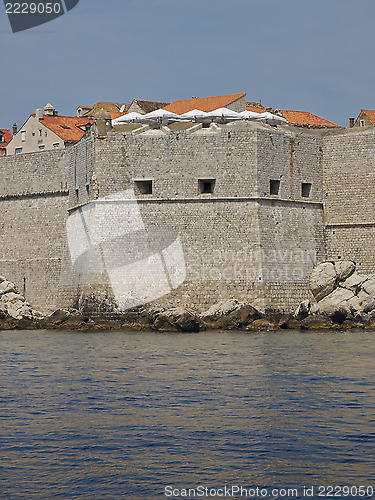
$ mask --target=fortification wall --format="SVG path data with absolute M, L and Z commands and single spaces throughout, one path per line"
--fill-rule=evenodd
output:
M 257 171 L 258 179 L 260 240 L 262 259 L 262 269 L 261 280 L 266 283 L 271 307 L 273 303 L 285 309 L 289 309 L 308 297 L 307 280 L 316 262 L 325 258 L 324 227 L 322 204 L 322 142 L 320 137 L 292 133 L 287 130 L 276 130 L 258 129 L 258 167 Z M 270 182 L 279 182 L 278 194 L 271 194 Z M 307 186 L 307 190 L 301 188 Z
M 135 198 L 128 201 L 138 208 L 144 227 L 172 227 L 180 237 L 186 268 L 186 278 L 180 286 L 156 302 L 165 305 L 183 304 L 203 309 L 219 299 L 234 297 L 252 302 L 260 307 L 294 307 L 307 296 L 307 280 L 313 265 L 327 258 L 355 259 L 361 272 L 373 272 L 375 224 L 374 129 L 325 134 L 300 133 L 288 128 L 277 128 L 245 122 L 234 122 L 227 125 L 213 125 L 207 129 L 195 124 L 156 129 L 130 127 L 111 131 L 105 139 L 95 138 L 93 132 L 68 150 L 0 158 L 0 199 L 2 242 L 0 253 L 0 273 L 13 279 L 32 305 L 46 311 L 74 305 L 82 292 L 69 255 L 66 228 L 67 213 L 76 214 L 79 207 L 109 202 L 116 207 L 111 220 L 103 220 L 103 231 L 117 230 L 119 210 L 127 206 L 127 201 L 114 195 L 134 192 Z M 271 194 L 270 181 L 279 181 L 278 192 Z M 202 192 L 202 181 L 210 181 L 208 192 Z M 151 182 L 151 193 L 144 190 L 144 181 Z M 149 277 L 144 273 L 144 287 Z
M 213 125 L 208 130 L 196 125 L 187 130 L 139 129 L 134 132 L 109 132 L 107 139 L 96 139 L 93 148 L 91 190 L 99 200 L 130 188 L 134 191 L 143 222 L 146 227 L 169 226 L 179 233 L 183 249 L 187 273 L 185 283 L 158 302 L 166 305 L 183 304 L 203 308 L 222 298 L 235 297 L 252 302 L 262 308 L 280 306 L 288 309 L 307 296 L 306 280 L 317 259 L 323 259 L 325 255 L 323 233 L 321 139 L 316 137 L 296 136 L 287 132 L 242 122 L 221 126 Z M 83 193 L 90 174 L 77 171 L 82 163 L 78 162 L 74 168 L 75 189 Z M 201 179 L 213 181 L 213 192 L 201 193 Z M 276 195 L 270 195 L 270 183 L 272 179 L 280 179 L 280 192 Z M 70 197 L 72 212 L 85 198 Z M 302 195 L 301 182 L 309 183 L 311 188 L 307 197 Z M 152 192 L 142 193 L 143 181 L 152 182 Z M 82 150 L 89 146 L 80 144 Z
M 326 226 L 327 256 L 333 260 L 342 259 L 352 259 L 356 261 L 358 270 L 363 273 L 374 273 L 375 235 L 375 133 L 375 127 L 362 130 L 350 129 L 345 133 L 334 135 L 330 135 L 324 138 L 324 197 Z
M 68 165 L 64 151 L 54 151 L 0 158 L 0 227 L 2 238 L 0 249 L 0 273 L 15 282 L 21 292 L 25 293 L 27 300 L 34 306 L 44 311 L 52 311 L 60 305 L 60 280 L 62 264 L 66 250 L 65 221 L 67 217 L 68 199 Z

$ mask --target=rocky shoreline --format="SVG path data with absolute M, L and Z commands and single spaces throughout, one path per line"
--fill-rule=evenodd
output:
M 180 306 L 167 309 L 144 306 L 113 315 L 94 316 L 75 309 L 58 310 L 49 316 L 45 316 L 34 310 L 17 290 L 15 284 L 0 276 L 0 329 L 6 330 L 21 329 L 33 329 L 104 330 L 108 329 L 130 331 L 191 332 L 220 329 L 253 331 L 258 330 L 281 330 L 290 329 L 299 330 L 334 329 L 343 330 L 355 328 L 366 329 L 375 329 L 375 274 L 363 276 L 357 273 L 355 263 L 350 261 L 324 262 L 315 267 L 311 275 L 309 285 L 311 298 L 302 302 L 296 311 L 287 312 L 274 310 L 259 311 L 250 304 L 233 298 L 215 304 L 202 314 Z

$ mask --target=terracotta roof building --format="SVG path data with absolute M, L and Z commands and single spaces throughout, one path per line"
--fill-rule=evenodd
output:
M 5 156 L 6 154 L 6 148 L 9 143 L 12 139 L 12 135 L 10 131 L 7 129 L 0 129 L 0 156 Z
M 249 111 L 253 112 L 262 113 L 266 111 L 265 107 L 260 103 L 254 102 L 250 102 L 246 103 L 246 110 Z
M 233 111 L 240 112 L 246 110 L 246 93 L 239 93 L 237 94 L 225 95 L 199 98 L 195 97 L 188 99 L 175 101 L 162 109 L 178 114 L 182 114 L 190 111 L 196 109 L 206 112 L 213 111 L 222 107 L 225 107 Z
M 117 103 L 100 101 L 91 106 L 79 106 L 77 109 L 77 117 L 86 117 L 93 118 L 96 113 L 102 109 L 110 114 L 112 119 L 118 118 L 118 117 L 123 115 L 123 114 L 127 113 L 130 105 L 126 103 Z
M 366 110 L 362 109 L 359 115 L 355 121 L 353 126 L 357 128 L 358 127 L 366 127 L 375 125 L 375 110 Z
M 283 117 L 287 119 L 289 123 L 296 126 L 301 127 L 313 128 L 340 127 L 340 126 L 311 113 L 310 112 L 302 111 L 282 110 L 281 113 Z
M 130 113 L 131 112 L 137 112 L 141 114 L 146 114 L 155 110 L 163 108 L 171 103 L 166 102 L 154 101 L 147 100 L 133 99 L 132 103 L 130 104 L 129 108 L 126 112 Z
M 63 149 L 78 142 L 82 138 L 93 122 L 93 119 L 86 117 L 80 117 L 58 116 L 52 105 L 48 104 L 44 109 L 44 114 L 42 109 L 38 109 L 35 114 L 32 114 L 11 140 L 7 147 L 7 155 L 21 154 L 56 149 Z

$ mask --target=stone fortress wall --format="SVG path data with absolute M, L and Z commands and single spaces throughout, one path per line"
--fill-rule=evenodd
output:
M 322 183 L 322 138 L 294 134 L 268 126 L 239 122 L 226 125 L 211 125 L 208 129 L 193 124 L 160 129 L 138 128 L 127 126 L 109 132 L 107 138 L 95 140 L 94 167 L 75 175 L 76 183 L 70 193 L 70 206 L 72 210 L 92 195 L 101 198 L 129 188 L 134 189 L 145 227 L 171 226 L 179 233 L 184 251 L 187 274 L 184 284 L 159 302 L 170 305 L 179 304 L 206 307 L 221 298 L 234 296 L 243 300 L 250 300 L 261 308 L 278 305 L 289 309 L 307 295 L 306 280 L 314 265 L 325 257 L 323 230 Z M 280 182 L 278 194 L 270 195 L 270 180 Z M 211 181 L 213 193 L 201 193 L 203 181 Z M 309 196 L 302 196 L 302 182 L 311 185 Z M 146 183 L 152 183 L 152 193 L 141 193 Z M 94 182 L 86 182 L 89 171 L 95 172 Z M 80 163 L 72 169 L 79 171 Z
M 63 258 L 66 249 L 65 222 L 68 206 L 68 177 L 69 165 L 63 150 L 15 156 L 2 157 L 0 163 L 0 230 L 2 235 L 0 249 L 0 274 L 8 277 L 16 283 L 19 291 L 42 311 L 49 311 L 58 308 Z
M 375 167 L 375 127 L 370 127 L 363 130 L 355 129 L 350 129 L 335 135 L 330 135 L 324 138 L 324 158 L 323 165 L 324 177 L 323 196 L 326 214 L 325 219 L 327 247 L 327 253 L 333 260 L 342 259 L 351 259 L 356 262 L 358 271 L 362 274 L 370 274 L 375 272 Z
M 179 232 L 186 265 L 186 277 L 183 284 L 156 302 L 162 305 L 184 305 L 203 309 L 220 299 L 232 297 L 248 301 L 261 308 L 278 307 L 289 309 L 308 296 L 307 279 L 315 264 L 326 259 L 353 258 L 364 272 L 373 271 L 374 239 L 374 203 L 372 195 L 374 188 L 374 131 L 316 132 L 244 122 L 233 122 L 226 125 L 211 124 L 209 128 L 194 124 L 176 124 L 158 129 L 128 125 L 109 130 L 106 137 L 99 138 L 95 127 L 76 145 L 64 151 L 47 152 L 0 158 L 0 205 L 3 240 L 0 263 L 0 273 L 14 280 L 31 304 L 43 310 L 74 306 L 85 293 L 95 292 L 95 286 L 83 290 L 72 269 L 67 246 L 65 221 L 81 208 L 110 197 L 130 189 L 134 191 L 138 207 L 145 227 L 168 226 Z

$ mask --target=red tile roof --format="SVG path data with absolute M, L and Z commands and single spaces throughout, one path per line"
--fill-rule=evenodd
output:
M 282 116 L 288 120 L 290 124 L 302 126 L 321 127 L 341 127 L 335 124 L 320 117 L 309 112 L 302 111 L 282 110 Z
M 369 119 L 374 126 L 375 124 L 375 110 L 361 110 Z
M 93 123 L 92 119 L 85 117 L 50 116 L 43 115 L 43 119 L 39 121 L 41 123 L 52 131 L 57 135 L 63 140 L 67 142 L 78 142 L 82 138 L 86 131 L 81 129 L 80 127 L 85 127 Z M 35 117 L 35 113 L 31 116 Z
M 111 117 L 112 121 L 113 120 L 120 117 L 121 116 L 125 116 L 123 115 L 127 112 L 126 111 L 122 112 L 116 111 L 118 112 L 114 111 L 109 111 L 109 113 Z
M 209 112 L 217 109 L 223 107 L 227 106 L 237 100 L 246 95 L 246 93 L 239 93 L 230 95 L 216 96 L 200 98 L 195 98 L 183 100 L 175 101 L 162 109 L 178 114 L 185 113 L 194 109 L 198 109 L 202 111 Z
M 255 105 L 252 103 L 246 103 L 246 110 L 249 111 L 258 113 L 262 113 L 265 112 L 265 108 L 261 105 Z
M 0 134 L 1 132 L 4 136 L 4 142 L 0 142 L 0 148 L 5 148 L 9 143 L 12 139 L 12 135 L 10 131 L 7 129 L 0 129 Z

